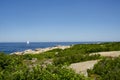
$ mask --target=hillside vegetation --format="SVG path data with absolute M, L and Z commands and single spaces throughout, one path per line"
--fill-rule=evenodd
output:
M 108 51 L 120 51 L 120 42 L 109 42 L 109 43 L 91 44 L 79 44 L 71 46 L 71 48 L 65 49 L 64 50 L 60 49 L 56 49 L 48 51 L 43 53 L 37 54 L 16 55 L 9 55 L 2 53 L 0 53 L 0 80 L 88 80 L 92 79 L 92 75 L 94 75 L 94 79 L 95 78 L 99 80 L 119 80 L 118 77 L 120 74 L 119 70 L 120 68 L 119 61 L 120 58 L 114 58 L 116 59 L 110 58 L 104 58 L 99 55 L 100 54 L 90 55 L 90 53 Z M 67 68 L 67 65 L 71 65 L 69 64 L 74 63 L 81 62 L 91 60 L 98 60 L 96 59 L 101 59 L 101 61 L 97 64 L 94 66 L 93 70 L 88 70 L 89 76 L 90 77 L 84 77 L 83 75 L 75 73 L 73 70 Z M 117 67 L 113 68 L 115 67 L 112 65 L 117 65 Z M 115 76 L 112 76 L 115 75 L 115 74 L 119 74 Z M 113 77 L 112 78 L 112 79 L 109 78 Z M 113 75 L 111 75 L 112 73 Z M 103 66 L 100 66 L 101 65 Z
M 88 70 L 89 76 L 89 77 L 93 77 L 97 79 L 98 80 L 120 80 L 120 57 L 116 57 L 118 58 L 105 58 L 103 59 L 95 65 L 94 64 L 94 68 L 90 70 Z

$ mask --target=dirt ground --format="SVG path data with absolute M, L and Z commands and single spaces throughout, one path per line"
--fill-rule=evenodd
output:
M 94 65 L 95 64 L 99 61 L 97 60 L 91 60 L 93 61 L 88 61 L 76 63 L 71 64 L 69 67 L 73 69 L 73 71 L 74 69 L 76 73 L 81 73 L 85 75 L 86 77 L 87 75 L 87 69 L 92 69 Z
M 118 57 L 120 55 L 120 51 L 111 51 L 109 52 L 103 52 L 91 53 L 91 55 L 94 54 L 100 54 L 101 56 L 110 57 Z
M 81 73 L 85 75 L 86 77 L 87 75 L 87 69 L 92 69 L 94 66 L 99 60 L 90 60 L 92 61 L 88 61 L 76 63 L 71 64 L 69 67 L 73 69 L 73 71 L 74 69 L 76 73 Z M 96 54 L 100 54 L 101 56 L 110 57 L 118 57 L 120 55 L 120 51 L 111 51 L 109 52 L 103 52 L 91 53 L 91 55 Z

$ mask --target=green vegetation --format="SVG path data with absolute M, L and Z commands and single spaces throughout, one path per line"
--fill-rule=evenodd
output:
M 98 80 L 120 80 L 120 57 L 116 57 L 118 58 L 105 58 L 101 60 L 101 61 L 96 64 L 92 70 L 88 70 L 89 76 L 89 77 L 94 76 L 94 78 L 96 78 Z
M 101 56 L 99 55 L 90 55 L 90 53 L 106 51 L 119 51 L 120 49 L 120 42 L 110 42 L 110 43 L 92 44 L 79 44 L 75 45 L 70 48 L 62 50 L 63 49 L 56 49 L 48 51 L 43 53 L 37 54 L 16 55 L 9 55 L 2 53 L 0 53 L 0 80 L 90 80 L 92 77 L 96 79 L 97 80 L 119 80 L 120 70 L 120 57 L 116 58 L 101 58 Z M 83 75 L 75 73 L 73 70 L 66 68 L 68 64 L 79 62 L 91 60 L 95 60 L 97 59 L 101 59 L 101 61 L 97 64 L 96 64 L 92 70 L 88 70 L 89 75 L 90 79 L 83 76 Z
M 68 64 L 84 61 L 91 60 L 100 59 L 101 58 L 99 54 L 97 55 L 90 55 L 88 54 L 96 52 L 109 51 L 119 51 L 120 49 L 119 45 L 120 47 L 120 42 L 115 42 L 117 43 L 108 43 L 94 44 L 81 44 L 75 45 L 70 48 L 63 50 L 59 51 L 57 55 L 58 56 L 54 58 L 54 64 L 56 65 L 63 64 L 67 63 Z
M 79 44 L 75 45 L 70 48 L 64 50 L 58 49 L 51 50 L 40 54 L 30 54 L 24 55 L 25 59 L 29 59 L 36 58 L 40 60 L 51 59 L 53 59 L 53 61 L 55 65 L 64 64 L 69 64 L 83 61 L 92 60 L 99 59 L 101 58 L 100 55 L 90 55 L 88 54 L 96 52 L 109 51 L 119 51 L 120 49 L 120 42 L 109 42 L 109 43 L 93 44 Z
M 62 66 L 46 65 L 42 64 L 32 65 L 34 64 L 29 65 L 25 64 L 24 58 L 23 56 L 7 55 L 1 53 L 0 56 L 0 80 L 88 80 L 88 78 L 85 78 L 83 75 L 77 74 L 72 70 L 71 69 L 67 69 L 64 65 L 64 67 Z
M 72 63 L 80 62 L 84 61 L 93 60 L 100 59 L 100 55 L 99 54 L 97 55 L 91 55 L 91 56 L 87 54 L 83 55 L 85 54 L 74 54 L 72 55 L 71 55 L 63 57 L 55 58 L 53 62 L 54 62 L 55 65 L 64 64 L 68 64 L 68 65 Z

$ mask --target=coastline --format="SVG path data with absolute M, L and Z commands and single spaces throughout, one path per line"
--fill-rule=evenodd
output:
M 44 48 L 36 48 L 35 50 L 29 49 L 19 52 L 14 52 L 9 54 L 11 55 L 16 54 L 14 55 L 19 55 L 32 54 L 38 54 L 49 51 L 55 49 L 62 49 L 62 50 L 72 47 L 70 46 L 63 46 L 59 45 L 57 46 Z
M 29 49 L 34 50 L 38 48 L 45 48 L 57 46 L 57 45 L 66 46 L 77 44 L 83 44 L 86 42 L 30 42 L 30 44 L 26 44 L 26 42 L 8 42 L 10 43 L 6 42 L 4 43 L 0 43 L 0 52 L 4 52 L 6 54 L 10 54 L 16 52 L 22 52 Z

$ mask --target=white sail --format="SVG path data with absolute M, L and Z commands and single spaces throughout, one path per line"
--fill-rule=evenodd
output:
M 27 45 L 28 44 L 31 42 L 27 41 Z

